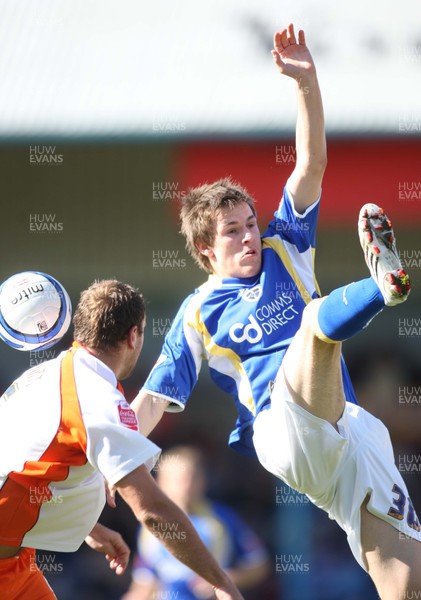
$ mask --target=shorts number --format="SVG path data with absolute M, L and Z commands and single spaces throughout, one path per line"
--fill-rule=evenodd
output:
M 406 502 L 408 502 L 407 522 L 409 527 L 413 529 L 418 532 L 421 530 L 421 527 L 411 500 L 410 497 L 407 497 L 402 489 L 398 485 L 394 484 L 392 490 L 393 493 L 397 495 L 397 498 L 392 500 L 395 507 L 392 506 L 389 508 L 388 515 L 399 520 L 403 520 L 405 510 Z

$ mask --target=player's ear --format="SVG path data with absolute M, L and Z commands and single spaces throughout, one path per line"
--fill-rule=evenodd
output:
M 200 253 L 209 258 L 215 256 L 211 247 L 201 242 L 196 242 L 195 246 Z
M 127 341 L 130 348 L 133 349 L 136 347 L 136 344 L 139 331 L 139 327 L 137 325 L 133 325 L 129 330 L 128 334 L 127 335 Z

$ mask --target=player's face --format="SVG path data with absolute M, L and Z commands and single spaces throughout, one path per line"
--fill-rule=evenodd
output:
M 196 465 L 184 456 L 180 463 L 172 460 L 163 464 L 158 473 L 158 481 L 159 485 L 166 495 L 168 495 L 176 504 L 184 509 L 189 509 L 193 503 L 197 502 L 203 499 L 205 492 L 205 480 L 203 470 Z
M 214 273 L 220 277 L 228 278 L 232 277 L 241 278 L 253 277 L 259 273 L 261 268 L 261 240 L 256 218 L 248 204 L 243 201 L 232 209 L 226 208 L 219 213 L 216 220 L 216 231 L 213 245 L 207 248 L 207 255 L 212 266 Z

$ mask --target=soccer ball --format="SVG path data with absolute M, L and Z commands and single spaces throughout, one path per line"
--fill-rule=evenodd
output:
M 51 276 L 41 272 L 27 271 L 11 276 L 0 287 L 0 338 L 10 346 L 18 350 L 27 351 L 49 348 L 60 340 L 68 329 L 71 322 L 71 304 L 68 294 L 62 285 Z

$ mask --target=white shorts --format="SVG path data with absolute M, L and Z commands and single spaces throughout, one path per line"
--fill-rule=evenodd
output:
M 366 570 L 362 555 L 360 532 L 360 507 L 366 497 L 370 496 L 367 508 L 370 513 L 387 522 L 400 531 L 402 535 L 421 540 L 420 526 L 410 500 L 406 486 L 394 462 L 394 456 L 389 434 L 383 423 L 361 407 L 347 402 L 343 415 L 338 422 L 338 432 L 330 423 L 310 413 L 293 402 L 286 387 L 282 371 L 280 371 L 272 395 L 272 403 L 258 414 L 255 421 L 253 442 L 260 462 L 270 472 L 296 490 L 307 495 L 316 506 L 326 511 L 346 532 L 351 549 L 358 563 Z

